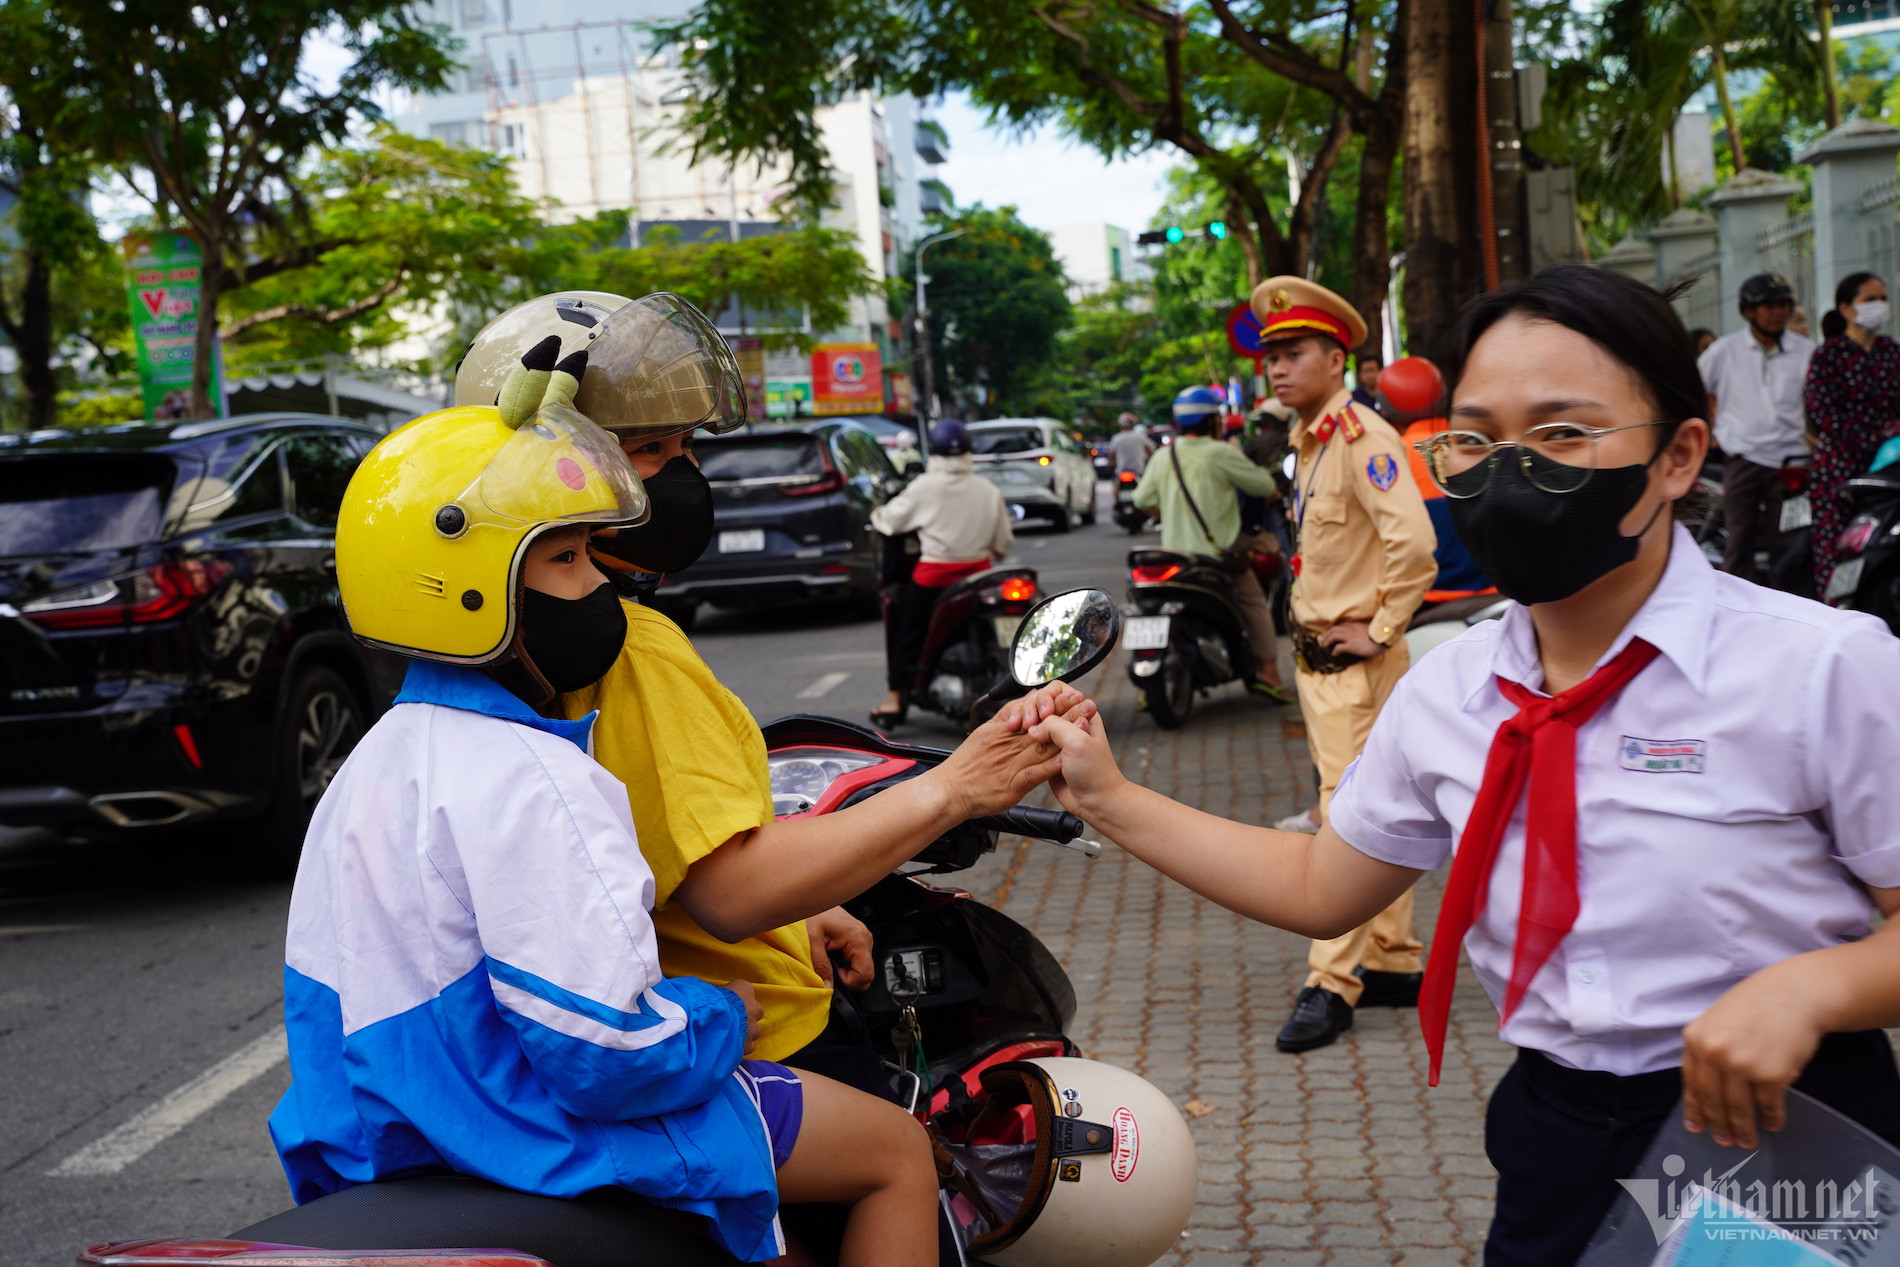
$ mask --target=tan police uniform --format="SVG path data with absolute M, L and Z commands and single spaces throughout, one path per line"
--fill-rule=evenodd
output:
M 1361 751 L 1381 707 L 1410 663 L 1403 633 L 1436 574 L 1435 535 L 1396 430 L 1374 412 L 1354 403 L 1343 385 L 1312 424 L 1296 423 L 1290 438 L 1297 460 L 1294 482 L 1297 573 L 1291 593 L 1297 681 L 1310 752 L 1319 773 L 1322 818 L 1343 772 Z M 1358 967 L 1393 973 L 1418 973 L 1420 944 L 1412 935 L 1412 897 L 1409 891 L 1369 923 L 1339 938 L 1312 943 L 1308 985 L 1319 985 L 1355 1004 L 1363 987 L 1352 971 Z M 1303 278 L 1271 278 L 1255 290 L 1252 303 L 1268 340 L 1326 333 L 1349 349 L 1365 340 L 1364 321 L 1340 296 Z M 1372 639 L 1390 648 L 1377 657 L 1344 665 L 1317 645 L 1318 637 L 1341 621 L 1366 621 Z

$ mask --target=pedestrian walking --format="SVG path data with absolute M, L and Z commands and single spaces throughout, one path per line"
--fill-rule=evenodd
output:
M 1846 481 L 1866 471 L 1882 441 L 1900 429 L 1900 346 L 1881 332 L 1888 318 L 1888 294 L 1882 278 L 1861 271 L 1845 277 L 1837 287 L 1835 307 L 1823 316 L 1824 342 L 1811 359 L 1804 398 L 1816 444 L 1809 488 L 1813 515 L 1813 552 L 1817 595 L 1825 596 L 1836 558 L 1837 541 L 1847 517 Z
M 944 589 L 1006 557 L 1014 541 L 1009 509 L 993 483 L 974 473 L 971 436 L 961 420 L 945 419 L 931 429 L 929 436 L 931 455 L 925 471 L 895 498 L 872 511 L 872 528 L 890 538 L 916 532 L 922 554 L 908 575 L 891 579 L 884 589 L 888 694 L 870 716 L 872 723 L 886 730 L 905 721 L 908 694 L 928 632 L 931 615 Z
M 1887 1139 L 1900 1143 L 1900 1073 L 1882 1027 L 1900 1023 L 1900 854 L 1892 845 L 1900 793 L 1889 766 L 1900 741 L 1900 643 L 1872 616 L 1833 610 L 1714 571 L 1669 507 L 1695 487 L 1707 449 L 1706 396 L 1685 330 L 1661 294 L 1610 270 L 1563 264 L 1470 303 L 1451 339 L 1452 426 L 1427 447 L 1431 469 L 1472 552 L 1515 607 L 1433 652 L 1400 683 L 1316 838 L 1220 820 L 1127 782 L 1101 732 L 1052 719 L 1030 729 L 1062 747 L 1058 799 L 1111 840 L 1201 894 L 1255 920 L 1319 936 L 1352 924 L 1451 862 L 1420 1009 L 1433 1085 L 1438 1081 L 1461 946 L 1501 1015 L 1500 1036 L 1520 1051 L 1487 1108 L 1486 1151 L 1499 1176 L 1485 1267 L 1562 1267 L 1575 1262 L 1679 1101 L 1689 1130 L 1750 1150 L 1782 1122 L 1791 1085 Z
M 1320 778 L 1318 816 L 1302 815 L 1305 830 L 1318 830 L 1339 781 L 1362 747 L 1375 719 L 1409 662 L 1403 632 L 1436 574 L 1434 533 L 1396 431 L 1375 412 L 1355 402 L 1343 383 L 1347 350 L 1366 341 L 1366 323 L 1342 297 L 1301 277 L 1272 277 L 1255 289 L 1251 305 L 1262 326 L 1269 380 L 1276 397 L 1299 414 L 1289 439 L 1296 454 L 1293 577 L 1289 624 L 1308 745 Z M 1309 951 L 1310 974 L 1276 1043 L 1285 1052 L 1305 1051 L 1330 1044 L 1351 1027 L 1354 1006 L 1411 1005 L 1418 989 L 1420 944 L 1413 935 L 1411 894 L 1398 893 L 1390 907 L 1345 935 L 1315 941 Z
M 1137 425 L 1139 420 L 1133 412 L 1124 412 L 1118 417 L 1118 433 L 1110 439 L 1107 446 L 1114 461 L 1116 474 L 1126 471 L 1141 475 L 1155 446 Z
M 1181 390 L 1171 407 L 1179 435 L 1163 457 L 1151 462 L 1132 495 L 1135 506 L 1160 516 L 1163 550 L 1220 558 L 1232 563 L 1234 599 L 1244 620 L 1257 664 L 1248 691 L 1280 703 L 1291 703 L 1293 696 L 1280 680 L 1274 622 L 1265 594 L 1250 565 L 1254 551 L 1272 552 L 1279 543 L 1266 534 L 1244 535 L 1238 492 L 1265 498 L 1278 493 L 1271 473 L 1251 462 L 1238 447 L 1214 437 L 1221 424 L 1223 401 L 1213 388 L 1195 387 Z
M 1354 401 L 1375 413 L 1384 414 L 1378 394 L 1378 383 L 1383 366 L 1381 358 L 1377 354 L 1367 353 L 1356 358 L 1356 382 L 1351 394 Z
M 1792 285 L 1776 274 L 1759 274 L 1742 282 L 1738 303 L 1746 328 L 1715 340 L 1696 362 L 1710 400 L 1715 437 L 1726 456 L 1723 467 L 1723 517 L 1727 535 L 1723 570 L 1746 579 L 1755 580 L 1757 548 L 1766 550 L 1771 561 L 1781 553 L 1780 515 L 1784 491 L 1779 472 L 1787 458 L 1806 452 L 1802 392 L 1814 343 L 1786 328 L 1795 303 Z

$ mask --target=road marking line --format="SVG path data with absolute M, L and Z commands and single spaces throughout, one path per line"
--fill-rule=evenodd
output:
M 233 1093 L 287 1059 L 287 1035 L 281 1024 L 243 1047 L 71 1156 L 47 1173 L 49 1177 L 105 1176 L 120 1172 Z
M 822 675 L 796 694 L 794 698 L 801 699 L 817 699 L 824 696 L 851 676 L 849 672 L 837 671 Z
M 81 924 L 49 924 L 45 925 L 0 926 L 0 936 L 18 936 L 81 931 L 88 929 L 91 925 Z

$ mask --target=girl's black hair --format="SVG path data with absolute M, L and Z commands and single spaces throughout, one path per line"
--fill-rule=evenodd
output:
M 1656 407 L 1658 419 L 1667 423 L 1662 440 L 1665 444 L 1682 421 L 1707 414 L 1707 392 L 1697 368 L 1693 344 L 1668 297 L 1649 286 L 1616 272 L 1580 264 L 1556 264 L 1513 286 L 1479 295 L 1466 305 L 1450 337 L 1443 361 L 1449 397 L 1454 393 L 1470 353 L 1484 333 L 1506 317 L 1516 315 L 1553 322 L 1591 339 L 1642 381 Z
M 1853 303 L 1861 288 L 1866 282 L 1877 279 L 1877 275 L 1866 270 L 1847 274 L 1836 288 L 1835 297 L 1835 307 L 1822 315 L 1821 330 L 1824 338 L 1840 337 L 1846 333 L 1847 321 L 1838 311 L 1840 305 Z

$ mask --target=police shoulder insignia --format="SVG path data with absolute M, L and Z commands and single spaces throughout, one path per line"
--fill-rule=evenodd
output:
M 1349 406 L 1342 416 L 1342 424 L 1341 429 L 1348 443 L 1355 442 L 1365 434 L 1366 429 L 1364 424 Z
M 1317 425 L 1313 429 L 1312 433 L 1322 444 L 1329 440 L 1338 425 L 1337 420 L 1334 416 L 1329 414 Z
M 1398 475 L 1398 467 L 1396 459 L 1392 455 L 1385 453 L 1372 455 L 1367 465 L 1367 474 L 1370 481 L 1374 486 L 1382 491 L 1386 491 L 1393 487 Z

